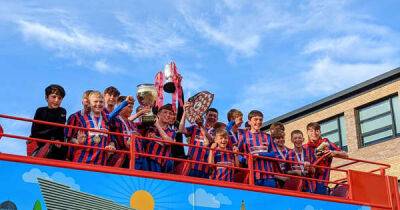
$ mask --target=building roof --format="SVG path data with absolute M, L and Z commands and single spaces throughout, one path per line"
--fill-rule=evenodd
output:
M 298 118 L 318 111 L 327 107 L 331 106 L 335 104 L 354 97 L 360 94 L 368 91 L 375 88 L 392 82 L 400 79 L 400 67 L 399 67 L 361 83 L 358 84 L 339 92 L 307 105 L 295 110 L 290 112 L 267 121 L 263 123 L 262 129 L 269 129 L 270 125 L 274 122 L 280 122 L 284 123 L 289 122 Z

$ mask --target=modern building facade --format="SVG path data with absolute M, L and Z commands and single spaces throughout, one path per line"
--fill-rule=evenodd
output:
M 48 210 L 57 210 L 61 209 L 76 210 L 103 210 L 107 209 L 120 210 L 132 210 L 132 208 L 126 207 L 116 203 L 110 200 L 106 199 L 90 194 L 78 191 L 73 189 L 68 186 L 64 185 L 45 179 L 38 178 L 38 182 L 40 186 L 41 193 L 42 193 L 46 206 Z
M 290 141 L 290 134 L 292 130 L 299 129 L 304 133 L 306 140 L 306 125 L 311 122 L 320 122 L 322 135 L 334 142 L 343 149 L 348 151 L 350 157 L 391 164 L 391 168 L 388 171 L 388 175 L 400 177 L 400 104 L 399 100 L 400 88 L 400 68 L 398 68 L 371 79 L 308 105 L 288 113 L 265 122 L 263 126 L 263 130 L 268 130 L 272 122 L 281 122 L 285 124 L 286 142 L 287 146 L 292 148 Z M 356 167 L 361 167 L 367 171 L 371 165 L 360 165 Z

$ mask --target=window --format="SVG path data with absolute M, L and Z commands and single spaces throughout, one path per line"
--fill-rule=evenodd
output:
M 399 100 L 397 94 L 396 96 L 392 96 L 371 104 L 365 107 L 360 108 L 358 113 L 359 121 L 359 125 L 361 136 L 361 146 L 367 146 L 367 145 L 390 139 L 396 137 L 400 132 L 400 113 Z
M 347 151 L 347 147 L 346 130 L 344 116 L 340 115 L 321 122 L 320 121 L 321 131 L 321 135 L 323 138 L 327 138 L 338 146 L 342 148 L 342 150 L 343 150 Z

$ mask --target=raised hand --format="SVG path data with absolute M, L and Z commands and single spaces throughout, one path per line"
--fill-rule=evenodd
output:
M 129 103 L 127 104 L 132 104 L 133 105 L 135 101 L 133 97 L 131 96 L 127 96 L 125 100 Z

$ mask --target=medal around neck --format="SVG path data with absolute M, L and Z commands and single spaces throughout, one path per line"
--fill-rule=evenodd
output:
M 193 96 L 188 99 L 189 102 L 191 102 L 192 106 L 188 107 L 186 111 L 186 115 L 189 122 L 193 124 L 196 120 L 197 119 L 203 116 L 207 110 L 211 105 L 215 95 L 207 91 L 202 91 Z

